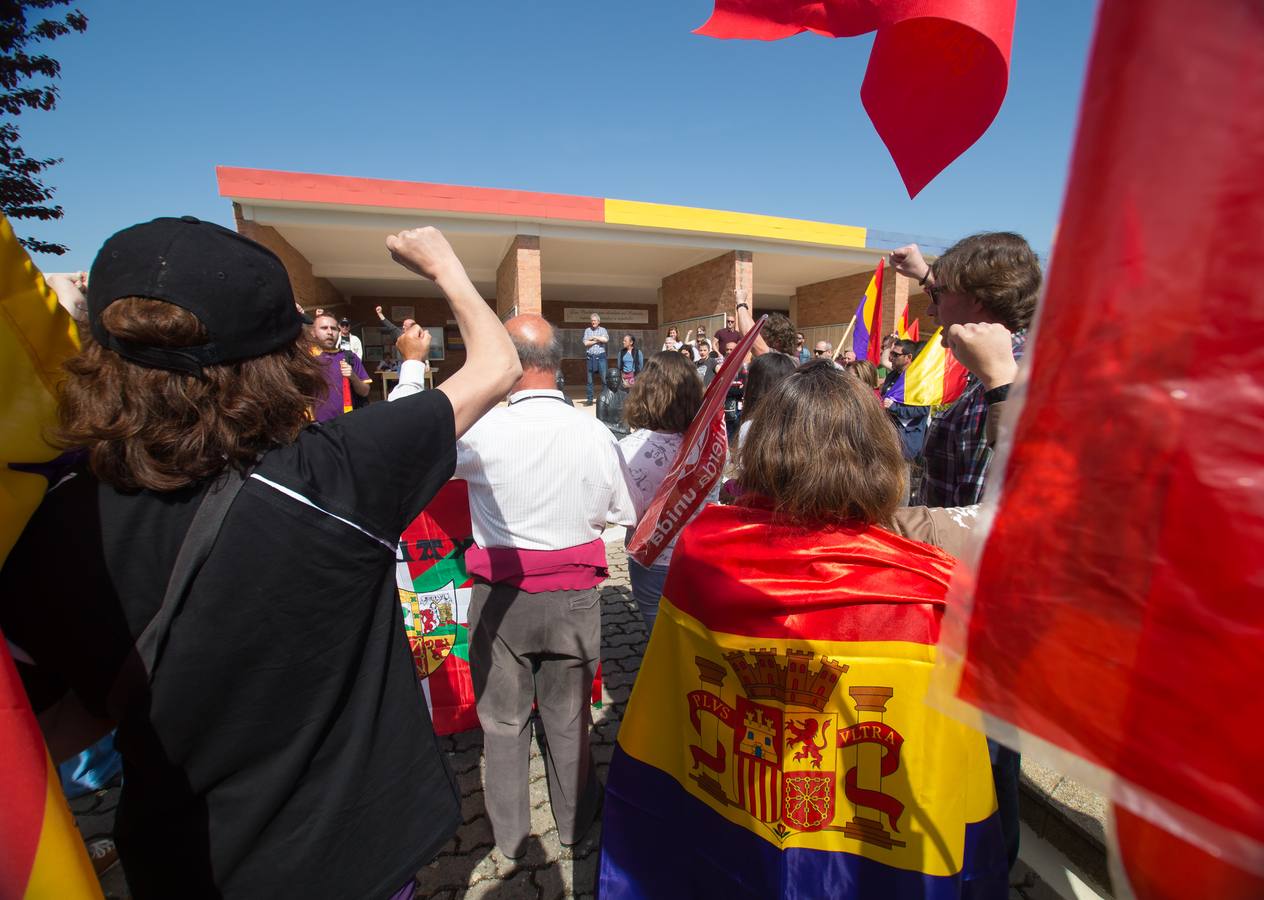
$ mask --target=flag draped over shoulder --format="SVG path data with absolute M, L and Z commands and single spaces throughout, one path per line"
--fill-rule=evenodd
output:
M 941 345 L 941 328 L 935 331 L 931 337 L 883 396 L 897 402 L 915 406 L 933 406 L 953 403 L 965 389 L 967 372 L 951 352 Z
M 713 486 L 722 474 L 727 457 L 727 431 L 724 418 L 724 403 L 729 388 L 735 380 L 743 360 L 752 347 L 767 319 L 765 314 L 742 338 L 713 378 L 704 395 L 700 409 L 685 436 L 676 458 L 637 526 L 627 546 L 628 553 L 643 566 L 650 566 L 690 520 L 705 504 Z
M 860 98 L 877 132 L 887 146 L 911 198 L 982 136 L 998 113 L 1006 93 L 1016 0 L 817 0 L 716 0 L 711 18 L 695 32 L 717 38 L 777 40 L 808 31 L 834 38 L 876 32 Z M 933 127 L 927 127 L 927 110 L 933 110 Z
M 924 705 L 952 560 L 940 551 L 875 528 L 813 532 L 773 523 L 769 510 L 710 505 L 683 531 L 676 548 L 654 630 L 621 726 L 607 781 L 599 894 L 604 898 L 744 897 L 863 898 L 1006 897 L 1006 866 L 984 736 Z
M 962 579 L 959 609 L 970 617 L 945 623 L 945 651 L 960 697 L 990 715 L 1004 739 L 1098 789 L 1122 806 L 1116 818 L 1122 861 L 1138 897 L 1264 897 L 1264 763 L 1259 724 L 1264 718 L 1264 565 L 1264 302 L 1260 275 L 1264 268 L 1264 17 L 1257 2 L 1237 0 L 1191 7 L 1180 0 L 1135 3 L 1107 0 L 1101 5 L 1063 215 L 1022 387 L 1010 396 L 1023 405 L 1001 456 L 995 509 L 973 581 Z
M 480 727 L 469 665 L 468 614 L 473 582 L 465 566 L 465 551 L 474 543 L 468 500 L 468 484 L 456 478 L 445 485 L 400 537 L 397 552 L 397 586 L 403 612 L 406 632 L 436 734 L 446 735 Z M 600 666 L 593 681 L 592 702 L 600 706 L 602 695 Z
M 56 421 L 56 392 L 60 363 L 78 351 L 77 330 L 17 240 L 8 221 L 0 215 L 0 423 L 0 565 L 6 557 L 49 486 L 38 467 L 55 459 L 62 452 L 46 443 L 45 433 Z M 85 898 L 101 896 L 98 883 L 64 799 L 54 765 L 50 759 L 6 643 L 0 640 L 0 793 L 6 806 L 0 817 L 0 898 Z
M 884 262 L 880 259 L 853 318 L 852 337 L 852 348 L 857 359 L 866 359 L 875 365 L 879 364 L 881 356 L 882 305 Z

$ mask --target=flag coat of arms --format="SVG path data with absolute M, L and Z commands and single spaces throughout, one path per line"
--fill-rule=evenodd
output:
M 469 507 L 468 484 L 462 479 L 449 480 L 400 537 L 397 552 L 397 585 L 408 639 L 436 734 L 444 735 L 479 728 L 472 678 L 469 667 L 468 610 L 474 581 L 465 565 L 465 552 L 474 543 Z M 592 704 L 600 706 L 602 695 L 600 666 L 593 683 Z
M 400 537 L 397 555 L 397 583 L 407 636 L 436 733 L 444 735 L 479 727 L 468 663 L 468 610 L 473 580 L 466 571 L 464 553 L 473 543 L 466 481 L 454 480 L 448 482 Z
M 924 704 L 953 559 L 939 550 L 872 527 L 812 532 L 775 523 L 765 508 L 709 506 L 681 533 L 654 628 L 620 731 L 607 782 L 599 889 L 602 897 L 1006 897 L 1007 870 L 984 736 Z

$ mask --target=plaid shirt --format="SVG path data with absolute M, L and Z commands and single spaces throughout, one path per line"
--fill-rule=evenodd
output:
M 993 452 L 986 442 L 985 431 L 988 406 L 983 385 L 972 374 L 967 377 L 967 387 L 955 403 L 933 419 L 928 431 L 923 448 L 925 471 L 922 484 L 922 502 L 929 507 L 957 507 L 980 503 Z M 1021 359 L 1025 348 L 1026 330 L 1013 333 L 1014 359 Z

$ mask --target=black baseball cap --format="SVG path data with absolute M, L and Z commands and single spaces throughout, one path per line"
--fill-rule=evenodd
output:
M 189 216 L 160 218 L 122 230 L 107 240 L 93 263 L 89 280 L 87 304 L 92 335 L 97 342 L 131 361 L 144 366 L 202 375 L 202 367 L 267 355 L 296 340 L 302 324 L 285 267 L 276 255 L 265 247 L 224 227 Z M 195 315 L 207 329 L 207 343 L 188 347 L 155 347 L 116 337 L 107 331 L 101 321 L 102 311 L 117 299 L 139 296 L 171 303 Z

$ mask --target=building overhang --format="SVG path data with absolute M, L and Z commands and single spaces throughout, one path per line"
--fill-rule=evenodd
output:
M 489 297 L 494 293 L 497 269 L 515 235 L 532 235 L 540 238 L 541 282 L 544 299 L 571 301 L 654 302 L 662 278 L 735 249 L 753 254 L 755 303 L 764 308 L 785 309 L 798 286 L 871 270 L 888 249 L 911 238 L 861 227 L 734 212 L 611 199 L 220 166 L 216 168 L 220 195 L 238 205 L 243 219 L 273 228 L 311 263 L 313 276 L 325 278 L 346 296 L 436 296 L 438 288 L 394 264 L 384 246 L 385 235 L 428 223 L 443 229 L 477 287 Z M 939 242 L 932 242 L 927 251 L 937 253 Z

